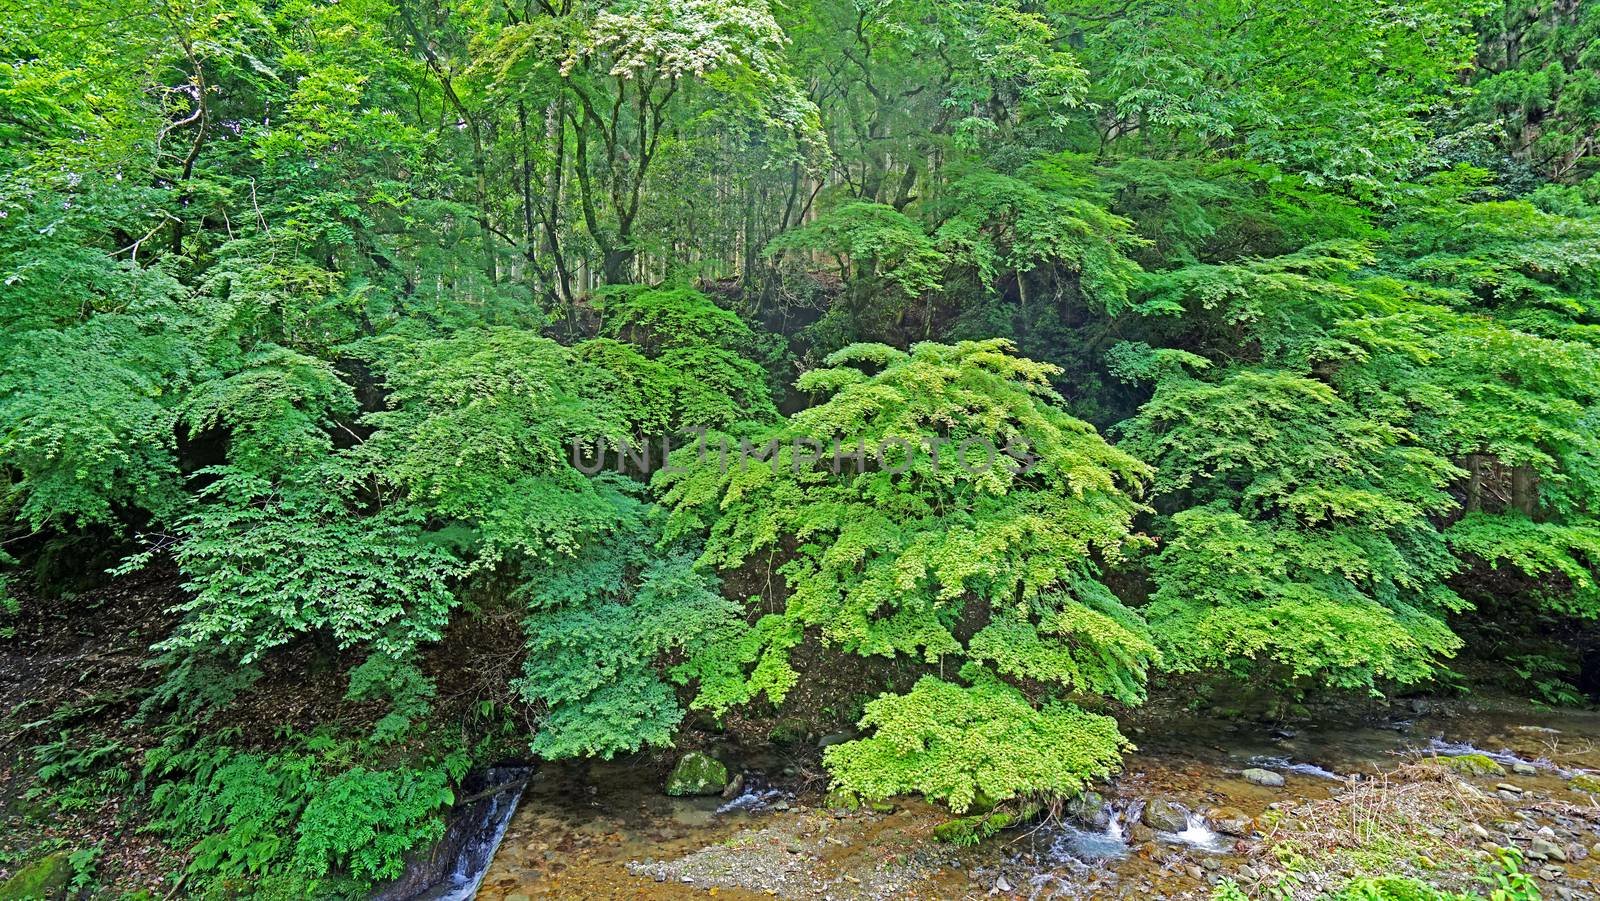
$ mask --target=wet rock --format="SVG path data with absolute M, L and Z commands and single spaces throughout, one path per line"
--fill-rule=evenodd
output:
M 1568 787 L 1573 790 L 1594 794 L 1600 794 L 1600 776 L 1588 773 L 1584 773 L 1574 776 L 1568 783 Z
M 1496 790 L 1495 795 L 1502 800 L 1515 802 L 1520 801 L 1522 797 L 1520 793 L 1503 790 Z
M 1251 768 L 1243 771 L 1241 775 L 1248 782 L 1255 785 L 1267 787 L 1282 787 L 1285 783 L 1285 778 L 1280 774 L 1272 771 L 1259 768 Z
M 745 781 L 745 777 L 743 773 L 738 773 L 733 778 L 723 790 L 721 795 L 724 800 L 730 800 L 740 795 L 744 787 Z
M 1469 776 L 1502 776 L 1506 775 L 1504 768 L 1497 762 L 1483 754 L 1465 754 L 1441 759 L 1446 767 L 1459 774 Z
M 1182 832 L 1187 826 L 1187 812 L 1182 805 L 1162 799 L 1153 799 L 1147 803 L 1142 814 L 1141 820 L 1144 825 L 1152 829 L 1169 832 Z
M 1091 828 L 1103 829 L 1110 823 L 1110 816 L 1103 795 L 1094 791 L 1085 791 L 1067 802 L 1065 809 L 1070 817 Z
M 1519 796 L 1524 793 L 1522 788 L 1514 784 L 1503 782 L 1496 785 L 1497 791 L 1504 792 L 1508 792 Z
M 1512 769 L 1513 773 L 1520 776 L 1538 776 L 1538 768 L 1529 763 L 1519 761 L 1513 764 Z
M 855 732 L 845 731 L 839 731 L 821 736 L 818 740 L 816 745 L 818 749 L 825 749 L 832 746 L 845 743 L 854 740 L 856 736 Z
M 1154 840 L 1157 834 L 1156 830 L 1142 823 L 1138 822 L 1131 825 L 1128 830 L 1127 836 L 1130 843 L 1135 844 L 1143 844 Z
M 673 796 L 712 795 L 720 794 L 729 783 L 728 769 L 724 764 L 704 752 L 695 751 L 683 754 L 667 778 L 666 793 Z
M 1231 807 L 1221 807 L 1209 811 L 1206 817 L 1213 830 L 1223 834 L 1238 837 L 1247 837 L 1253 830 L 1253 819 L 1237 808 Z
M 1568 857 L 1564 849 L 1544 837 L 1535 837 L 1530 843 L 1528 851 L 1528 857 L 1539 861 L 1550 860 L 1561 862 L 1566 862 Z

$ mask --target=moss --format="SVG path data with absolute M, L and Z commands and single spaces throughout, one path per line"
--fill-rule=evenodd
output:
M 66 897 L 68 886 L 74 874 L 69 852 L 61 851 L 49 855 L 17 872 L 11 879 L 0 885 L 0 899 L 27 899 L 31 901 Z
M 989 814 L 956 818 L 934 827 L 933 836 L 940 841 L 960 846 L 969 846 L 974 845 L 1004 829 L 1016 822 L 1015 815 L 1004 812 L 994 812 Z
M 804 742 L 809 734 L 809 730 L 805 721 L 794 718 L 787 718 L 780 721 L 773 726 L 768 735 L 768 740 L 774 744 L 785 745 L 792 745 Z
M 1574 776 L 1568 783 L 1568 787 L 1573 790 L 1594 794 L 1600 794 L 1600 775 L 1585 773 Z
M 1470 776 L 1502 776 L 1506 775 L 1504 768 L 1494 760 L 1482 754 L 1467 754 L 1442 759 L 1443 764 L 1451 770 L 1461 775 Z
M 861 805 L 861 799 L 855 792 L 845 788 L 835 788 L 825 796 L 823 806 L 827 809 L 834 810 L 857 811 Z
M 724 764 L 707 754 L 696 751 L 682 756 L 668 777 L 666 785 L 666 794 L 673 796 L 706 795 L 718 794 L 727 786 L 729 779 L 728 769 Z

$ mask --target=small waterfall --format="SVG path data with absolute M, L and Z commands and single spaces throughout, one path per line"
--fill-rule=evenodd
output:
M 1221 836 L 1210 828 L 1202 816 L 1193 812 L 1186 812 L 1186 827 L 1182 832 L 1168 833 L 1174 841 L 1210 852 L 1221 852 L 1224 848 L 1224 843 Z
M 521 767 L 491 768 L 478 779 L 468 781 L 487 786 L 456 806 L 445 834 L 428 855 L 419 857 L 408 865 L 406 876 L 378 890 L 371 897 L 385 901 L 468 901 L 474 898 L 516 810 L 531 770 Z M 426 886 L 419 890 L 411 887 L 419 884 Z
M 1128 819 L 1128 808 L 1108 803 L 1103 810 L 1107 815 L 1107 821 L 1104 827 L 1099 829 L 1085 829 L 1071 823 L 1065 823 L 1060 826 L 1048 852 L 1049 857 L 1059 862 L 1090 863 L 1124 857 L 1130 851 L 1126 836 L 1126 823 Z

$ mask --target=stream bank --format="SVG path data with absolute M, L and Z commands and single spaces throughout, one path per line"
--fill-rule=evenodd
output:
M 1355 875 L 1411 875 L 1454 890 L 1473 889 L 1476 872 L 1501 847 L 1518 849 L 1548 899 L 1600 897 L 1600 805 L 1572 782 L 1600 765 L 1600 714 L 1544 711 L 1513 703 L 1455 702 L 1421 704 L 1289 728 L 1157 713 L 1129 727 L 1141 748 L 1100 792 L 1104 805 L 1075 805 L 966 849 L 933 840 L 933 829 L 950 818 L 942 808 L 901 797 L 888 809 L 829 810 L 803 764 L 724 757 L 746 779 L 736 798 L 667 798 L 658 767 L 622 762 L 546 766 L 533 777 L 477 894 L 488 901 L 531 901 L 536 898 L 717 898 L 868 899 L 891 898 L 1208 898 L 1215 884 L 1231 878 L 1253 897 L 1275 887 L 1293 899 L 1313 898 Z

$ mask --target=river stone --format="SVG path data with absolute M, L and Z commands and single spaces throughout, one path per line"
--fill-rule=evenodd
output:
M 1255 785 L 1267 787 L 1283 787 L 1286 779 L 1280 774 L 1272 771 L 1259 768 L 1250 768 L 1243 771 L 1241 775 L 1248 782 Z
M 1529 845 L 1528 857 L 1538 860 L 1552 860 L 1560 862 L 1566 862 L 1568 857 L 1564 849 L 1545 838 L 1535 837 Z
M 1213 829 L 1220 833 L 1237 837 L 1246 837 L 1253 831 L 1253 819 L 1237 808 L 1231 807 L 1220 807 L 1208 812 L 1207 819 Z
M 1524 793 L 1522 788 L 1514 784 L 1502 782 L 1496 785 L 1496 789 L 1500 791 L 1512 793 L 1518 795 Z
M 1100 793 L 1093 791 L 1084 791 L 1066 803 L 1066 811 L 1074 819 L 1085 825 L 1095 829 L 1103 829 L 1110 823 L 1110 816 L 1106 809 L 1105 799 Z
M 1568 787 L 1573 790 L 1594 794 L 1600 794 L 1600 776 L 1588 773 L 1584 773 L 1574 776 L 1568 783 Z
M 1141 818 L 1144 825 L 1156 830 L 1168 832 L 1183 832 L 1187 827 L 1187 813 L 1182 805 L 1162 799 L 1153 799 L 1146 804 Z
M 698 751 L 691 751 L 681 757 L 667 778 L 666 793 L 671 796 L 712 795 L 720 794 L 729 783 L 729 774 L 726 766 L 709 755 Z
M 1539 771 L 1537 767 L 1530 763 L 1520 761 L 1513 764 L 1512 770 L 1516 775 L 1525 776 L 1537 776 Z
M 73 876 L 73 869 L 68 852 L 61 850 L 23 868 L 0 886 L 0 899 L 57 899 L 66 897 L 69 884 Z

